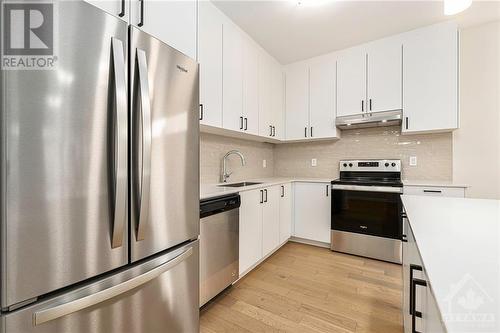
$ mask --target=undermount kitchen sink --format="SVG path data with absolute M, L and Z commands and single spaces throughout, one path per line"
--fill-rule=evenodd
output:
M 241 182 L 237 183 L 229 184 L 218 185 L 221 187 L 241 187 L 254 185 L 263 184 L 260 182 Z

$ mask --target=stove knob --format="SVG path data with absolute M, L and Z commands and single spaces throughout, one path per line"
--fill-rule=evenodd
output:
M 394 167 L 396 166 L 396 163 L 392 162 L 394 163 L 391 163 L 391 166 Z
M 389 163 L 387 161 L 385 164 L 385 167 L 389 167 Z
M 349 167 L 352 167 L 354 165 L 351 163 L 349 163 Z
M 347 163 L 344 163 L 343 166 L 346 167 L 347 167 Z

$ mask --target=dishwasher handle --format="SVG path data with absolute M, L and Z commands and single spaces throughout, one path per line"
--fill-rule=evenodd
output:
M 200 202 L 200 218 L 204 218 L 213 215 L 239 208 L 241 204 L 240 196 L 237 193 L 236 195 L 226 196 L 212 199 L 204 200 Z

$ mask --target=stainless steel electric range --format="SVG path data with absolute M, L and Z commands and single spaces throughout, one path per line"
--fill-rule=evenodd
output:
M 402 259 L 401 249 L 402 221 L 401 215 L 402 207 L 400 196 L 403 186 L 401 179 L 401 160 L 346 160 L 340 162 L 340 178 L 331 182 L 332 186 L 331 235 L 331 250 L 397 263 L 401 263 Z

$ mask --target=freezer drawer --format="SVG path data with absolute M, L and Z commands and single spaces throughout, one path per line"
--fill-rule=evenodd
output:
M 199 245 L 197 240 L 184 246 L 119 273 L 32 306 L 11 313 L 2 317 L 2 333 L 76 333 L 101 332 L 112 333 L 137 332 L 151 333 L 160 332 L 179 333 L 199 331 L 198 293 L 199 275 Z

